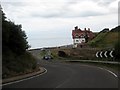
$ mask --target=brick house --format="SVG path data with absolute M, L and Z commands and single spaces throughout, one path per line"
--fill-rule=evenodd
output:
M 74 48 L 79 47 L 81 47 L 90 40 L 92 40 L 94 37 L 95 36 L 92 31 L 91 32 L 89 27 L 87 31 L 86 27 L 84 30 L 81 30 L 80 27 L 79 29 L 77 25 L 74 30 L 72 30 L 73 46 Z

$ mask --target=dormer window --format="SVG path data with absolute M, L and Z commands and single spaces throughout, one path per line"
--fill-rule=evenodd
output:
M 77 38 L 80 36 L 76 35 L 76 39 Z
M 84 38 L 84 35 L 82 33 L 81 38 Z

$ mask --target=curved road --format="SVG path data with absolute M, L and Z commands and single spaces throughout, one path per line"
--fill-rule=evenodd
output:
M 3 88 L 118 88 L 118 78 L 114 76 L 114 75 L 107 71 L 103 69 L 97 68 L 99 67 L 84 65 L 84 64 L 66 63 L 54 62 L 41 61 L 41 65 L 47 69 L 47 73 L 44 74 L 33 78 L 31 79 L 25 80 L 20 82 L 7 85 L 3 86 Z

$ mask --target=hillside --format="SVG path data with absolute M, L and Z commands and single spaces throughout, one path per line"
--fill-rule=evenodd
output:
M 90 49 L 92 48 L 87 49 L 83 48 L 84 49 L 78 48 L 74 49 L 72 48 L 68 48 L 64 49 L 66 48 L 62 49 L 60 48 L 58 49 L 53 49 L 52 48 L 51 53 L 53 57 L 53 59 L 58 60 L 56 59 L 63 60 L 88 60 L 95 59 L 95 53 L 100 49 Z M 65 52 L 66 55 L 60 56 L 59 51 L 61 51 Z
M 3 80 L 5 78 L 14 77 L 14 76 L 23 74 L 27 73 L 32 72 L 37 69 L 36 59 L 28 52 L 27 51 L 28 47 L 29 47 L 28 43 L 26 39 L 27 39 L 27 37 L 25 33 L 22 29 L 22 26 L 20 25 L 18 25 L 13 22 L 6 20 L 5 14 L 2 11 L 2 72 L 3 70 L 2 75 Z
M 119 25 L 118 27 L 114 28 L 109 31 L 106 31 L 106 33 L 103 29 L 99 34 L 98 32 L 98 35 L 91 41 L 87 43 L 92 47 L 96 47 L 105 48 L 113 48 L 116 43 L 118 40 L 118 32 L 120 29 Z

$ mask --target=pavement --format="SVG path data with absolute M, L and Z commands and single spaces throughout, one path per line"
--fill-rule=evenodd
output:
M 68 63 L 56 62 L 52 62 L 48 61 L 40 60 L 40 66 L 44 67 L 48 70 L 47 71 L 45 74 L 41 75 L 39 75 L 30 79 L 23 80 L 19 82 L 11 83 L 12 84 L 3 85 L 3 89 L 4 90 L 4 88 L 118 88 L 118 78 L 116 77 L 111 73 L 103 68 L 100 68 L 96 66 L 87 65 L 78 63 Z

